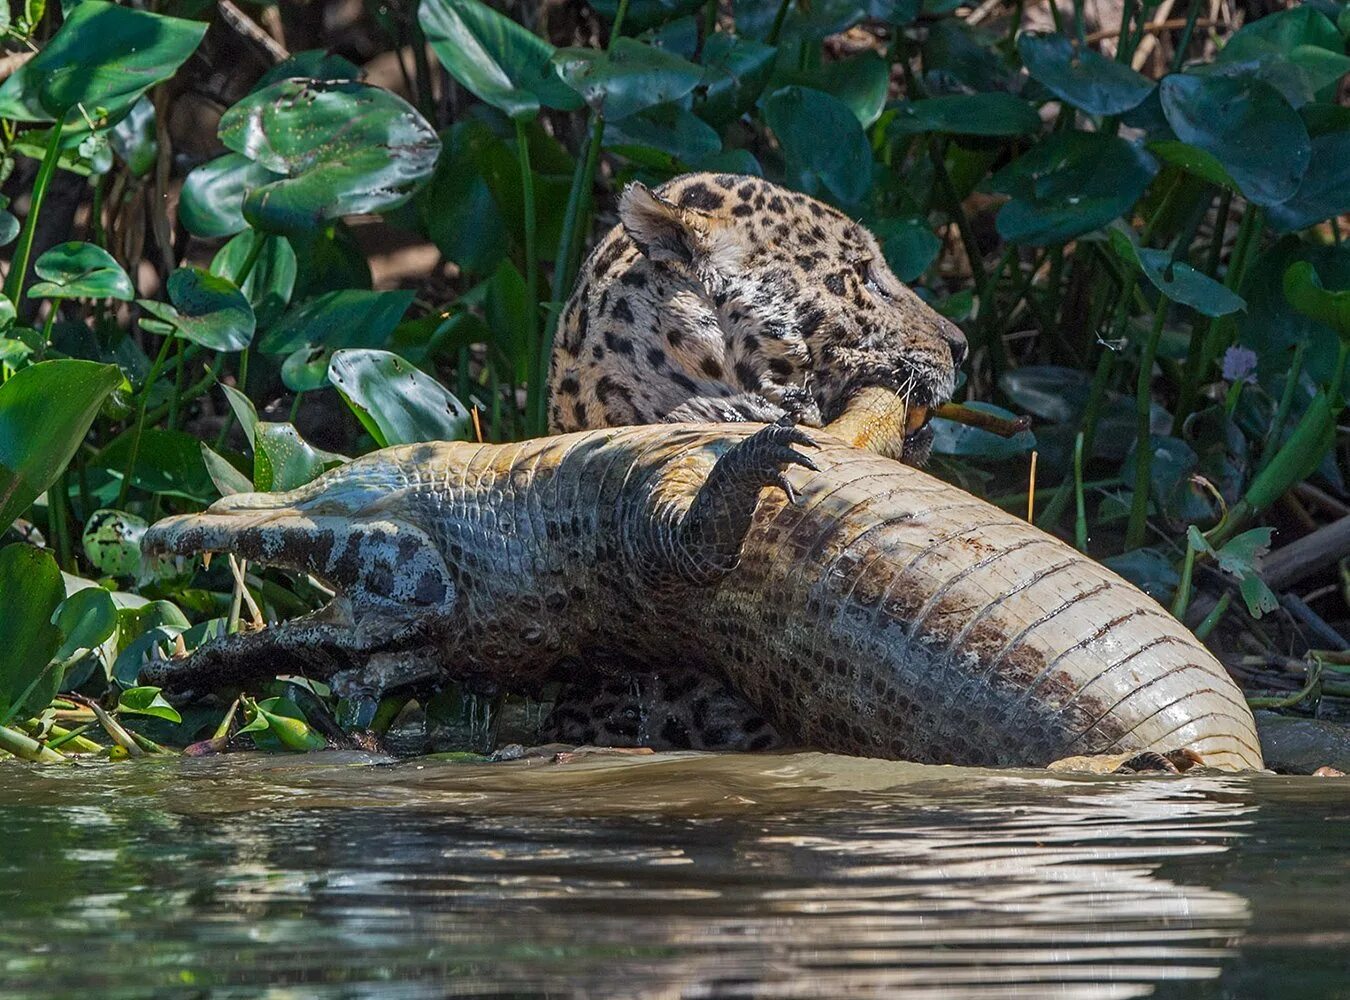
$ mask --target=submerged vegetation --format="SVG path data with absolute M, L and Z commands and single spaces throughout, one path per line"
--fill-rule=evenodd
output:
M 32 2 L 7 12 L 0 92 L 0 234 L 8 259 L 0 315 L 0 753 L 41 761 L 84 751 L 136 756 L 190 743 L 218 749 L 241 731 L 265 748 L 310 749 L 348 729 L 387 726 L 400 704 L 359 719 L 318 685 L 297 684 L 184 717 L 136 679 L 146 660 L 318 604 L 317 583 L 235 563 L 142 565 L 137 542 L 149 521 L 241 490 L 288 490 L 353 455 L 394 443 L 475 437 L 500 441 L 546 433 L 544 384 L 554 326 L 593 234 L 613 222 L 614 196 L 629 179 L 657 183 L 690 169 L 760 174 L 835 204 L 876 232 L 894 271 L 964 329 L 972 351 L 959 397 L 997 414 L 1030 413 L 1035 428 L 1009 439 L 939 420 L 932 471 L 1060 533 L 1143 586 L 1219 649 L 1261 705 L 1300 710 L 1350 697 L 1350 655 L 1336 623 L 1350 619 L 1344 410 L 1350 339 L 1350 251 L 1341 238 L 1350 199 L 1349 6 L 1328 0 L 1277 10 L 1222 0 L 1035 7 L 1017 2 L 600 0 L 497 8 L 476 0 L 258 5 L 196 0 Z M 484 729 L 484 707 L 447 692 L 425 709 Z

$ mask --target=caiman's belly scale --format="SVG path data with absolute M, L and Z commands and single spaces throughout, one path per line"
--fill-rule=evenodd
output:
M 772 433 L 757 425 L 674 425 L 585 432 L 511 445 L 438 444 L 389 449 L 353 462 L 293 494 L 225 500 L 205 514 L 171 519 L 151 529 L 150 549 L 228 550 L 315 572 L 349 593 L 363 638 L 352 649 L 411 648 L 413 640 L 387 640 L 361 604 L 372 600 L 384 619 L 438 619 L 415 642 L 430 642 L 449 676 L 496 676 L 509 686 L 545 676 L 563 656 L 610 654 L 654 667 L 696 665 L 723 676 L 791 742 L 847 753 L 951 763 L 1037 765 L 1074 755 L 1189 748 L 1214 767 L 1261 767 L 1253 717 L 1220 663 L 1157 603 L 1108 570 L 1033 526 L 915 469 L 844 446 L 820 432 L 804 451 L 819 471 L 789 466 L 780 440 L 771 462 L 750 438 Z M 435 547 L 447 570 L 446 600 L 434 610 L 403 600 L 390 605 L 350 567 L 340 573 L 304 551 L 305 540 L 375 525 Z M 795 503 L 772 485 L 781 468 L 797 495 Z M 266 632 L 236 643 L 243 652 L 268 641 Z M 399 593 L 437 588 L 409 581 Z

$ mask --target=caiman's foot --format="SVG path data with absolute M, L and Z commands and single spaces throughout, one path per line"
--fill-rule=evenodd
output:
M 1060 759 L 1047 765 L 1048 770 L 1058 772 L 1076 772 L 1100 774 L 1182 773 L 1197 765 L 1204 766 L 1203 758 L 1193 750 L 1184 748 L 1164 753 L 1149 751 L 1071 757 Z

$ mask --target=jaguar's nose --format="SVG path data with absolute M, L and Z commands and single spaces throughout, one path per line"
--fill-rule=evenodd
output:
M 967 358 L 969 350 L 967 339 L 961 328 L 952 322 L 943 320 L 939 327 L 939 333 L 948 345 L 954 367 L 959 369 Z

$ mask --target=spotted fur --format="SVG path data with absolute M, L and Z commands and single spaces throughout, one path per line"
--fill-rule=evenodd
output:
M 878 384 L 905 391 L 918 406 L 946 400 L 967 347 L 960 329 L 934 311 L 890 272 L 874 234 L 831 206 L 758 178 L 734 175 L 693 174 L 679 177 L 654 190 L 631 183 L 620 198 L 620 221 L 591 252 L 563 314 L 552 357 L 550 384 L 550 427 L 555 432 L 672 420 L 776 420 L 786 413 L 813 427 L 837 417 L 856 388 Z

